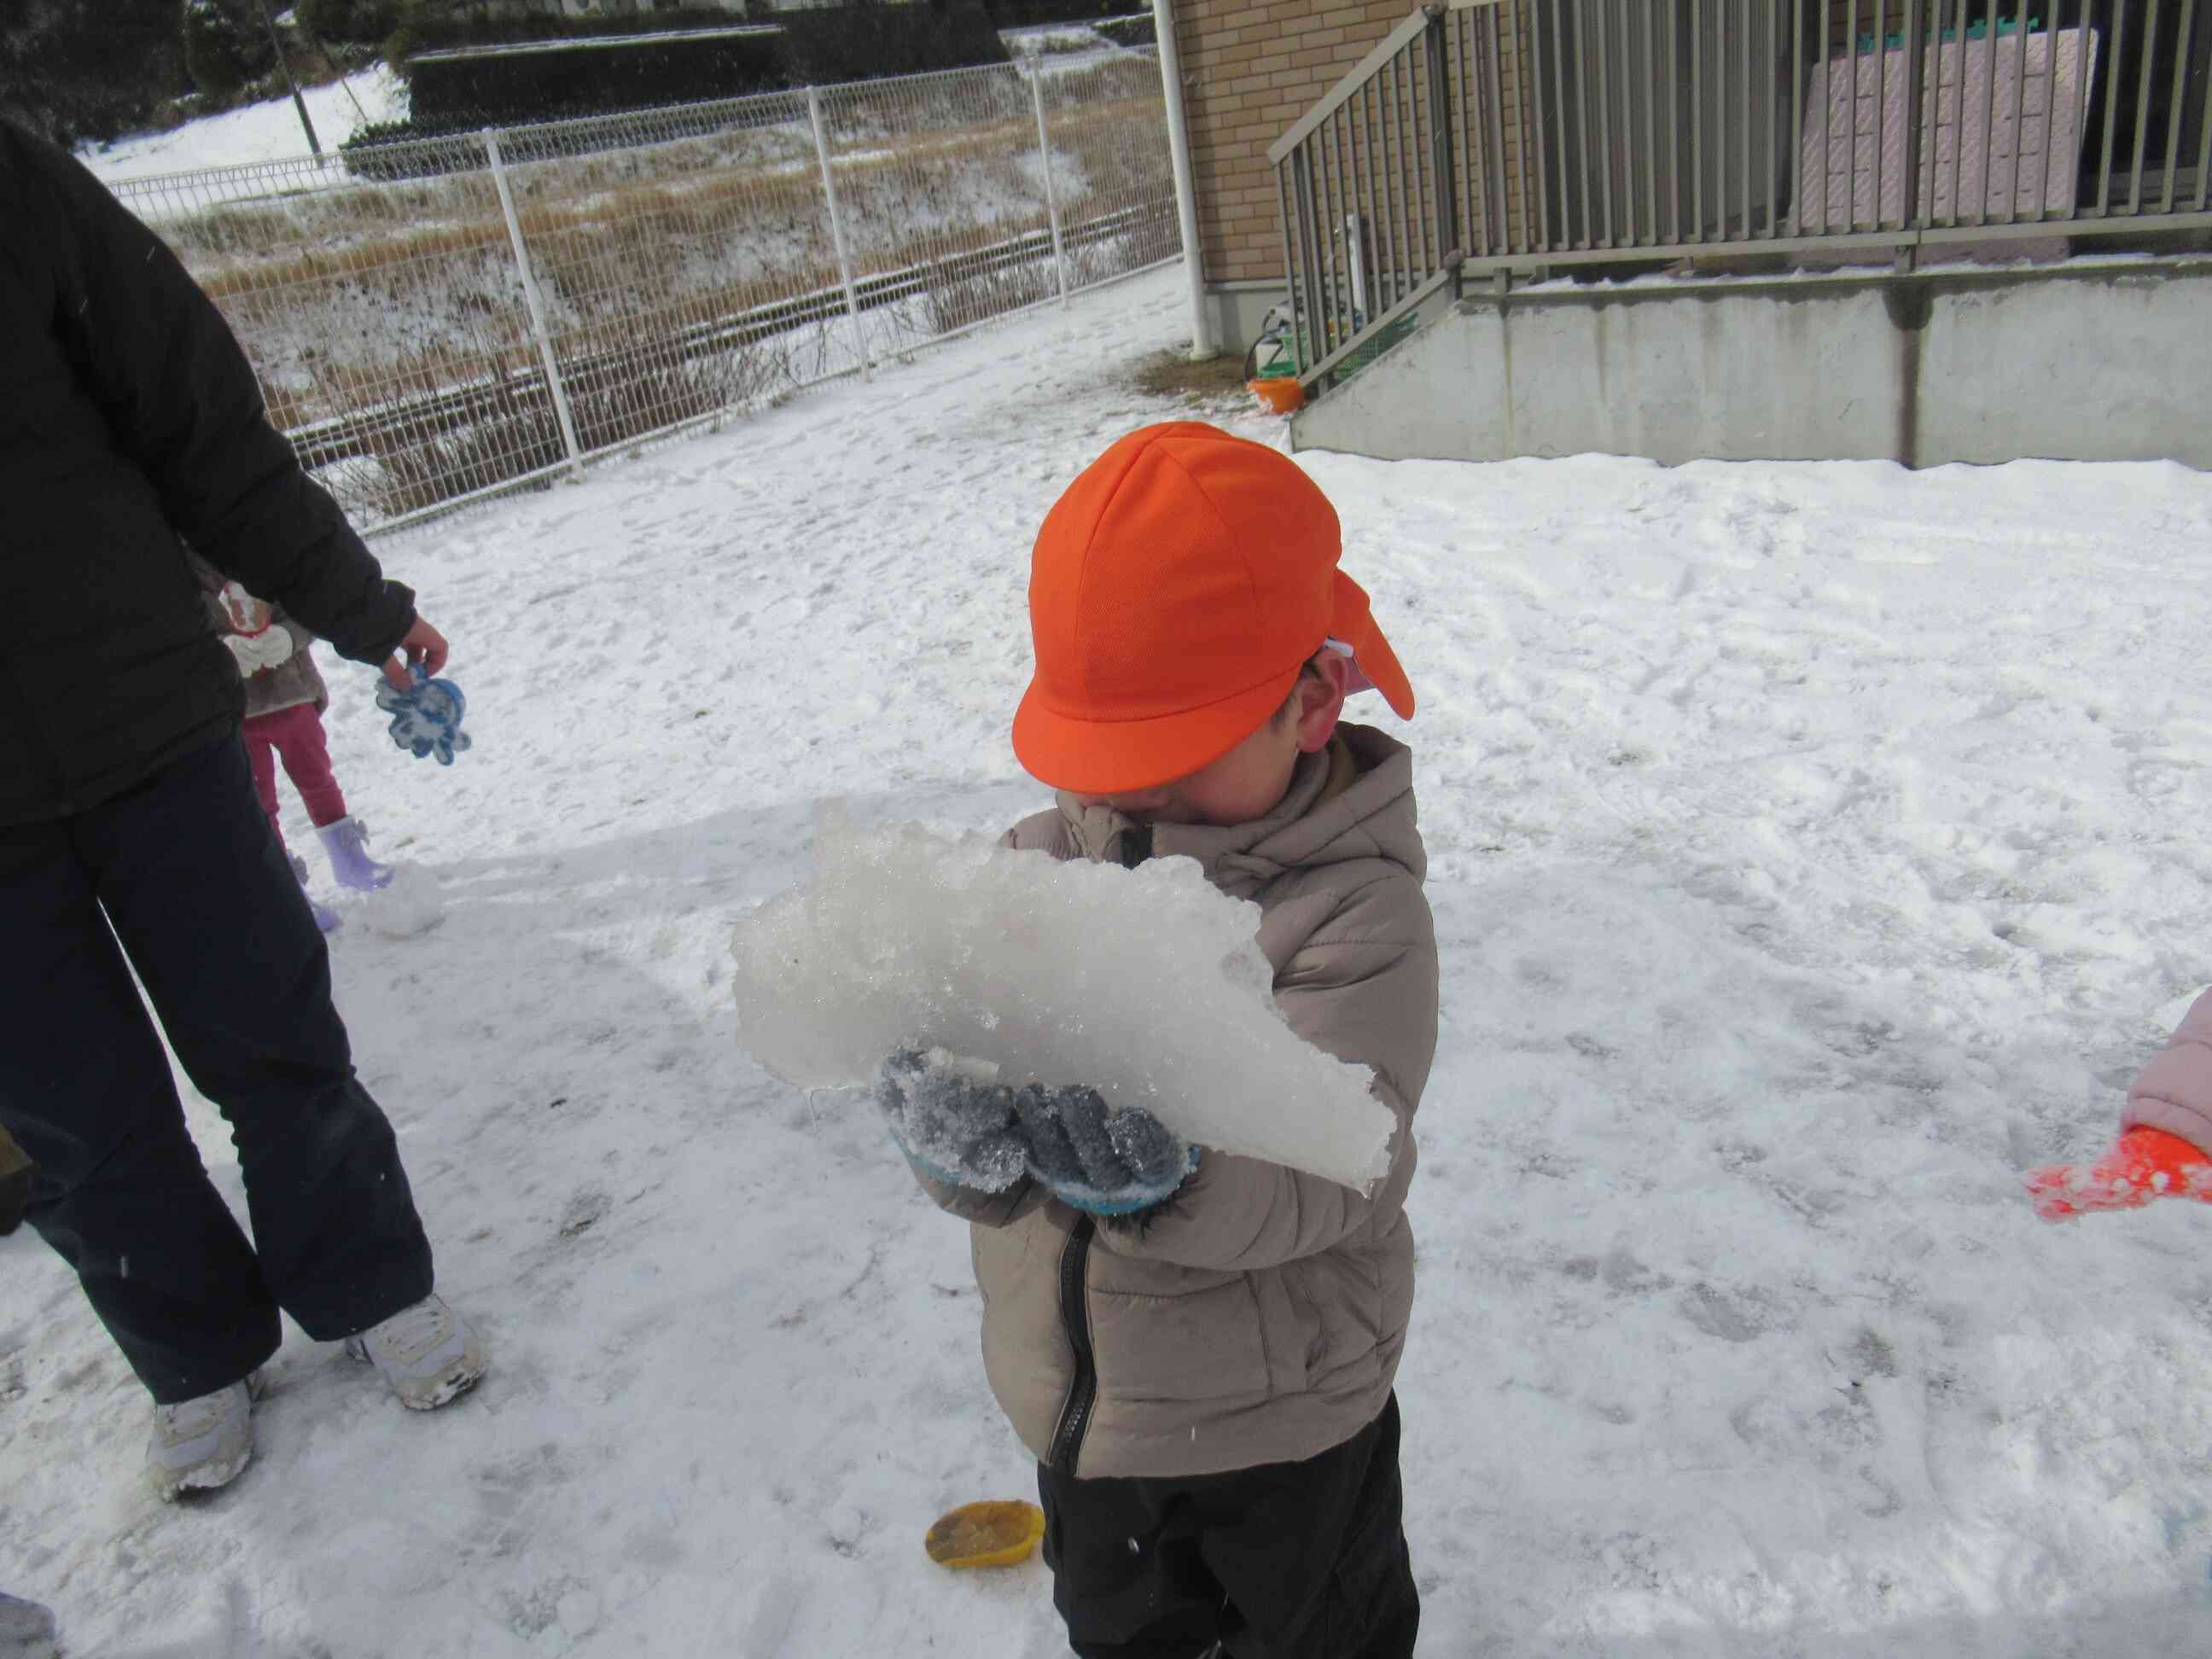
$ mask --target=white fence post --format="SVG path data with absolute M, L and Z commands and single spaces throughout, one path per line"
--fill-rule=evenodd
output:
M 872 362 L 862 322 L 822 112 L 818 88 L 811 85 L 806 88 L 810 121 L 825 196 L 834 247 L 856 349 L 860 356 L 865 380 L 872 380 Z
M 502 160 L 497 128 L 483 129 L 489 165 L 502 210 L 524 292 L 530 321 L 572 471 L 580 477 L 583 458 L 569 404 L 553 349 L 540 293 L 532 272 Z
M 1040 155 L 1060 296 L 1064 306 L 1071 301 L 1060 219 L 1042 88 L 1042 82 L 1041 52 L 1031 52 L 1029 79 L 1038 133 Z

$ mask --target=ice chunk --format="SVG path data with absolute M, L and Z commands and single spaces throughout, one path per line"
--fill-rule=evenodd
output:
M 441 885 L 435 873 L 422 866 L 407 863 L 394 865 L 392 878 L 386 887 L 362 894 L 349 908 L 372 933 L 394 939 L 415 938 L 437 926 L 445 915 Z
M 1259 908 L 1219 893 L 1191 860 L 1155 859 L 1133 870 L 1006 850 L 979 836 L 950 839 L 909 824 L 865 832 L 826 823 L 817 840 L 812 878 L 763 904 L 738 925 L 733 948 L 741 1044 L 765 1070 L 805 1089 L 866 1089 L 882 1060 L 897 1048 L 937 1047 L 994 1063 L 1006 1083 L 1088 1084 L 1116 1105 L 1143 1106 L 1190 1143 L 1264 1158 L 1362 1188 L 1388 1171 L 1394 1115 L 1369 1093 L 1370 1072 L 1316 1050 L 1289 1030 L 1273 999 L 1271 969 L 1255 942 Z

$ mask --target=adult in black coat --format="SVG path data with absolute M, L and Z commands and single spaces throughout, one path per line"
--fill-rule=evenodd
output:
M 433 1293 L 432 1258 L 386 1118 L 356 1079 L 321 934 L 253 793 L 240 733 L 242 694 L 233 658 L 214 635 L 180 538 L 218 569 L 282 605 L 346 656 L 407 684 L 400 654 L 436 672 L 448 649 L 270 425 L 252 371 L 218 312 L 162 244 L 71 157 L 0 121 L 0 612 L 10 619 L 0 652 L 0 1122 L 35 1165 L 27 1219 L 64 1259 L 157 1407 L 149 1471 L 162 1495 L 228 1480 L 251 1455 L 250 1376 L 279 1346 L 281 1308 L 316 1340 L 353 1339 L 410 1406 L 441 1403 L 483 1374 L 477 1340 Z M 133 969 L 181 1065 L 233 1127 L 254 1236 L 251 1245 L 204 1171 Z

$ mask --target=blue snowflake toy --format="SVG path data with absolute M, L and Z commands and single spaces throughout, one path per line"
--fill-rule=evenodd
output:
M 471 738 L 461 729 L 466 705 L 461 689 L 449 680 L 431 678 L 419 662 L 409 665 L 413 684 L 404 693 L 392 688 L 388 682 L 380 683 L 374 696 L 378 708 L 392 715 L 389 730 L 395 745 L 421 758 L 434 754 L 441 765 L 452 765 L 456 754 L 471 747 Z

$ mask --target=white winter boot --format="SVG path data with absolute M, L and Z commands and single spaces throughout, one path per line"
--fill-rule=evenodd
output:
M 364 1332 L 346 1339 L 345 1351 L 354 1358 L 372 1362 L 406 1407 L 424 1412 L 443 1406 L 475 1386 L 488 1370 L 488 1359 L 477 1334 L 434 1294 Z
M 187 1490 L 217 1490 L 233 1481 L 250 1462 L 254 1449 L 252 1401 L 263 1391 L 263 1374 L 258 1370 L 240 1382 L 184 1402 L 155 1407 L 153 1435 L 148 1451 L 147 1474 L 158 1498 L 172 1502 Z
M 356 817 L 346 817 L 316 830 L 329 857 L 334 876 L 340 885 L 364 892 L 387 887 L 393 877 L 392 867 L 375 863 L 366 852 L 368 830 Z

